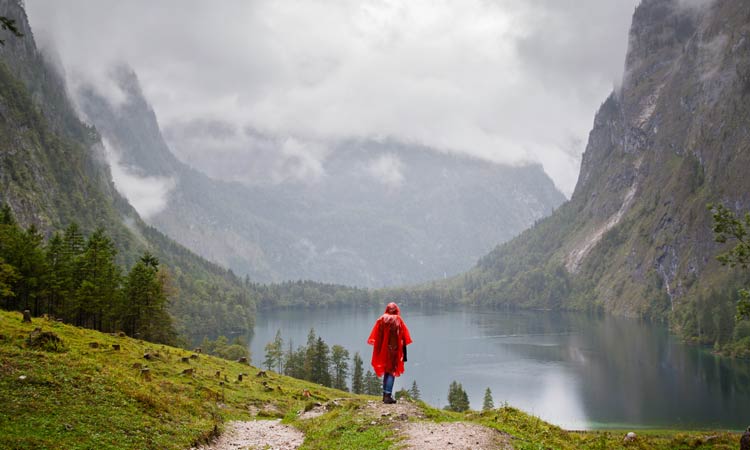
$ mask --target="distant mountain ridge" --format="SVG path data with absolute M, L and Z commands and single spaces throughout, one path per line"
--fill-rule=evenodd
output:
M 537 308 L 599 309 L 617 314 L 667 320 L 684 336 L 720 346 L 744 339 L 750 331 L 744 324 L 734 325 L 736 288 L 748 282 L 746 273 L 719 266 L 715 258 L 722 248 L 714 239 L 707 204 L 720 202 L 743 214 L 750 209 L 750 88 L 750 3 L 742 0 L 718 0 L 711 2 L 686 2 L 678 0 L 643 0 L 634 13 L 622 87 L 613 92 L 599 108 L 584 156 L 578 182 L 571 200 L 526 232 L 483 257 L 475 269 L 443 286 L 450 286 L 450 298 Z
M 194 251 L 258 282 L 304 279 L 368 287 L 409 284 L 452 275 L 468 268 L 493 246 L 510 238 L 549 213 L 565 199 L 538 165 L 514 168 L 391 142 L 355 141 L 336 143 L 324 165 L 325 175 L 318 181 L 248 185 L 212 179 L 176 159 L 163 138 L 153 111 L 144 97 L 134 72 L 125 66 L 113 70 L 113 78 L 127 98 L 122 104 L 114 105 L 89 87 L 81 90 L 78 96 L 82 110 L 117 152 L 123 164 L 143 176 L 167 177 L 176 181 L 165 208 L 148 219 L 150 223 Z M 395 158 L 400 171 L 390 186 L 367 173 L 368 164 L 380 161 L 390 165 Z
M 173 296 L 170 311 L 175 318 L 178 331 L 187 336 L 245 333 L 252 331 L 255 314 L 255 293 L 230 271 L 209 262 L 176 243 L 142 221 L 137 212 L 115 189 L 101 138 L 97 130 L 81 122 L 68 97 L 63 80 L 38 50 L 21 0 L 0 0 L 0 15 L 14 19 L 24 37 L 8 39 L 0 49 L 0 176 L 0 202 L 9 206 L 18 222 L 24 226 L 34 225 L 47 236 L 76 221 L 86 235 L 101 226 L 117 245 L 119 263 L 129 267 L 147 250 L 155 254 L 164 266 L 169 268 L 174 286 L 180 293 Z

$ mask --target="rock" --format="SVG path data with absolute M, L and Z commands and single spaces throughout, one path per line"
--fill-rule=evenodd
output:
M 239 363 L 247 364 L 248 363 L 248 359 L 246 357 L 242 357 L 237 360 L 238 364 Z
M 628 432 L 625 437 L 623 441 L 626 442 L 632 442 L 636 440 L 637 436 L 634 432 Z
M 266 371 L 259 371 L 256 375 L 256 377 L 267 377 Z

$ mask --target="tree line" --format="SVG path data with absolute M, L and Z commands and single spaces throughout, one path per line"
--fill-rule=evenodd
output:
M 145 252 L 128 272 L 116 263 L 117 250 L 112 240 L 101 227 L 87 237 L 82 234 L 77 224 L 72 223 L 65 230 L 56 232 L 47 241 L 33 224 L 25 229 L 18 225 L 8 205 L 0 207 L 0 305 L 7 310 L 30 310 L 35 317 L 45 314 L 71 324 L 104 332 L 122 331 L 131 336 L 154 342 L 174 343 L 176 336 L 171 318 L 167 311 L 169 297 L 175 293 L 170 274 L 152 254 Z
M 382 394 L 382 379 L 375 374 L 369 368 L 365 373 L 363 360 L 357 351 L 353 354 L 350 365 L 350 351 L 340 345 L 330 346 L 311 329 L 308 334 L 306 345 L 301 345 L 295 348 L 291 340 L 286 346 L 279 329 L 276 333 L 275 338 L 265 346 L 265 358 L 263 364 L 267 369 L 300 379 L 317 383 L 324 386 L 352 392 L 356 394 L 377 395 Z M 412 399 L 420 399 L 420 392 L 415 380 L 411 389 L 405 391 Z

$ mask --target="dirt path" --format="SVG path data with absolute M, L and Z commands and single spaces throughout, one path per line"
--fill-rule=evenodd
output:
M 294 427 L 280 424 L 280 419 L 275 420 L 241 421 L 229 422 L 224 433 L 211 445 L 192 450 L 241 450 L 249 449 L 268 450 L 294 450 L 300 447 L 304 440 L 304 435 Z
M 423 422 L 409 422 L 402 431 L 405 438 L 404 444 L 406 449 L 457 450 L 482 450 L 489 449 L 512 450 L 513 448 L 510 442 L 510 437 L 495 430 L 480 425 L 460 422 L 443 423 Z
M 396 444 L 397 448 L 420 450 L 424 449 L 437 450 L 514 450 L 509 436 L 496 430 L 473 423 L 455 422 L 434 423 L 427 420 L 422 410 L 414 403 L 403 401 L 393 405 L 388 405 L 375 401 L 368 401 L 361 412 L 374 425 L 378 424 L 390 428 L 401 440 Z M 304 440 L 304 435 L 294 427 L 281 424 L 279 420 L 244 421 L 228 422 L 225 432 L 211 445 L 191 450 L 238 450 L 242 449 L 273 450 L 294 450 L 300 447 Z M 332 400 L 333 405 L 322 404 L 301 415 L 300 419 L 305 420 L 320 416 L 328 412 L 331 406 L 338 406 L 337 400 Z
M 400 443 L 405 449 L 416 450 L 428 449 L 433 450 L 513 450 L 510 437 L 496 430 L 476 424 L 460 422 L 451 422 L 437 423 L 420 420 L 425 418 L 424 414 L 414 403 L 403 401 L 393 405 L 388 405 L 378 402 L 368 402 L 365 411 L 375 419 L 391 421 L 393 430 L 404 439 Z

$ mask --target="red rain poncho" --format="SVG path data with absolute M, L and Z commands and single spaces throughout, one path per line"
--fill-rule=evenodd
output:
M 389 303 L 386 308 L 385 312 L 375 323 L 368 340 L 368 344 L 373 345 L 372 365 L 377 376 L 382 377 L 384 373 L 388 373 L 398 376 L 404 372 L 404 346 L 412 343 L 409 331 L 406 325 L 400 316 L 400 311 L 396 303 Z

